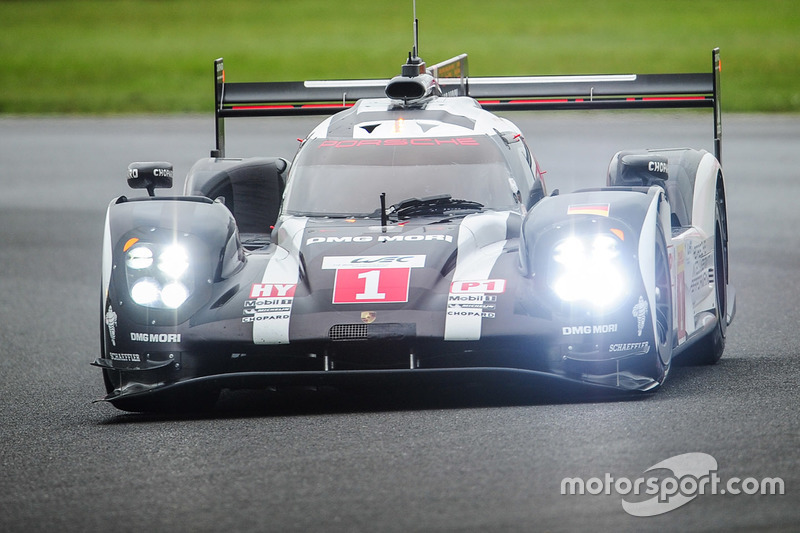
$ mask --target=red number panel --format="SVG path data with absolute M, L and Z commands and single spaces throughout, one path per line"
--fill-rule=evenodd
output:
M 333 304 L 350 303 L 395 303 L 408 301 L 408 290 L 410 279 L 410 268 L 360 269 L 346 268 L 348 269 L 337 269 L 334 285 L 333 298 Z

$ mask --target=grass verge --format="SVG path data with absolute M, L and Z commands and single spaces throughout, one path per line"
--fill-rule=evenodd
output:
M 253 81 L 391 77 L 397 73 L 412 43 L 412 1 L 390 3 L 356 0 L 341 3 L 324 0 L 263 1 L 153 0 L 38 0 L 29 1 L 0 1 L 0 51 L 5 62 L 0 80 L 0 114 L 84 114 L 205 112 L 212 106 L 212 59 L 224 56 L 230 81 Z M 721 46 L 723 62 L 723 99 L 725 111 L 800 112 L 800 3 L 791 0 L 654 0 L 646 2 L 627 0 L 565 0 L 553 2 L 462 0 L 456 4 L 418 0 L 421 54 L 430 64 L 464 51 L 470 55 L 470 73 L 477 75 L 697 72 L 710 70 L 710 49 Z

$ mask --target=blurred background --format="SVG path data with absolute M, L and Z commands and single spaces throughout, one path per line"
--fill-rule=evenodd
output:
M 397 73 L 413 43 L 412 1 L 248 0 L 224 1 L 202 0 L 54 0 L 0 1 L 0 53 L 3 63 L 0 78 L 0 115 L 61 114 L 199 113 L 209 111 L 212 105 L 212 60 L 224 56 L 229 81 L 270 81 L 349 78 L 389 78 Z M 420 20 L 420 54 L 429 65 L 466 51 L 472 76 L 555 74 L 709 72 L 712 48 L 721 46 L 723 67 L 723 103 L 726 112 L 800 112 L 800 3 L 795 0 L 562 0 L 558 2 L 521 0 L 461 0 L 457 3 L 418 0 L 417 16 Z

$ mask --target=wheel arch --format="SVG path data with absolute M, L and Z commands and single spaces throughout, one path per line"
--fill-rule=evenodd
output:
M 722 175 L 720 164 L 713 155 L 706 153 L 699 163 L 696 172 L 695 185 L 693 193 L 692 225 L 700 230 L 706 235 L 712 235 L 715 230 L 717 192 L 721 189 L 724 196 L 724 186 L 721 179 Z
M 659 194 L 653 194 L 641 227 L 638 246 L 640 269 L 643 280 L 653 280 L 644 284 L 650 310 L 656 310 L 658 296 L 655 284 L 657 269 L 655 251 L 662 234 L 664 239 L 667 255 L 672 247 L 671 229 L 671 211 L 663 189 L 657 188 Z M 675 302 L 676 298 L 675 291 L 674 269 L 670 269 L 670 302 Z M 652 322 L 654 339 L 658 339 L 657 323 L 654 316 Z M 670 340 L 670 347 L 674 342 Z

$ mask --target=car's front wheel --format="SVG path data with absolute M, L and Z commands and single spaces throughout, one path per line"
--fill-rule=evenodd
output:
M 669 259 L 664 228 L 659 221 L 656 233 L 655 258 L 655 277 L 654 281 L 655 295 L 655 303 L 653 313 L 655 340 L 655 352 L 652 356 L 652 365 L 655 371 L 654 379 L 660 383 L 664 381 L 671 365 L 673 346 L 673 323 L 671 278 L 669 267 Z

